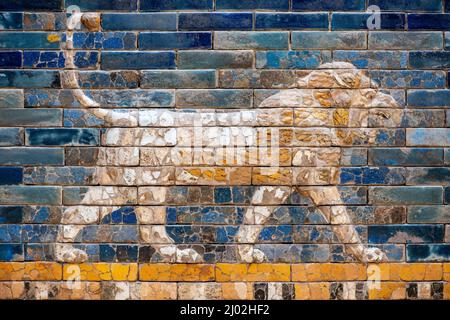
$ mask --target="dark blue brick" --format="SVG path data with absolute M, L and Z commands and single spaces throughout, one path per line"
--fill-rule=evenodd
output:
M 23 63 L 24 67 L 35 68 L 64 68 L 65 64 L 65 58 L 63 52 L 51 51 L 46 51 L 42 52 L 38 51 L 24 52 L 24 59 Z
M 219 204 L 222 203 L 231 203 L 232 199 L 232 192 L 230 187 L 218 187 L 214 189 L 214 202 Z
M 410 67 L 420 69 L 437 69 L 450 68 L 450 51 L 419 51 L 415 52 L 409 52 L 409 63 Z
M 368 235 L 369 243 L 428 243 L 443 242 L 445 230 L 443 225 L 368 225 Z
M 22 53 L 18 51 L 12 51 L 10 52 L 0 52 L 0 68 L 20 68 L 22 65 Z
M 450 30 L 450 14 L 408 14 L 408 29 L 413 30 Z
M 0 184 L 5 185 L 19 184 L 22 183 L 23 175 L 23 168 L 19 167 L 0 167 Z
M 23 25 L 23 15 L 22 13 L 14 12 L 2 12 L 4 13 L 0 13 L 0 30 L 13 30 L 22 29 Z
M 444 201 L 446 204 L 450 204 L 450 187 L 446 187 L 444 191 Z
M 102 64 L 101 62 L 102 69 L 108 70 L 123 69 L 129 69 L 133 70 L 140 69 L 175 69 L 175 52 L 102 52 L 101 57 Z
M 410 90 L 407 95 L 408 101 L 408 105 L 410 108 L 421 107 L 446 107 L 450 105 L 450 90 Z
M 21 244 L 0 244 L 0 261 L 23 261 L 23 245 Z
M 213 0 L 140 0 L 140 10 L 145 11 L 153 11 L 174 10 L 213 10 Z
M 76 32 L 73 37 L 74 49 L 103 49 L 107 50 L 120 49 L 136 49 L 136 34 L 132 32 Z
M 220 10 L 221 9 L 249 10 L 256 10 L 260 9 L 273 10 L 289 10 L 289 0 L 269 0 L 271 1 L 263 0 L 244 0 L 246 1 L 238 0 L 216 0 L 216 9 Z
M 331 26 L 332 30 L 367 30 L 367 21 L 371 14 L 360 13 L 333 13 L 332 16 Z M 397 13 L 388 13 L 384 14 L 381 14 L 381 29 L 388 30 L 401 30 L 405 28 L 405 15 Z
M 139 49 L 144 50 L 173 49 L 212 49 L 212 35 L 208 32 L 172 32 L 151 32 L 149 33 L 139 33 Z
M 65 3 L 66 7 L 73 5 L 79 6 L 81 10 L 137 10 L 137 0 L 66 0 Z
M 236 241 L 236 239 L 235 238 L 239 230 L 239 226 L 226 226 L 224 227 L 220 227 L 216 228 L 216 233 L 215 235 L 217 244 L 218 243 L 232 243 Z M 207 240 L 209 239 L 205 239 L 203 240 Z
M 14 242 L 18 243 L 21 242 L 21 238 L 22 226 L 20 225 L 10 224 L 8 225 L 0 225 L 0 242 L 5 243 L 9 243 Z
M 445 2 L 445 12 L 450 12 L 450 1 L 448 0 L 444 0 Z
M 31 71 L 27 70 L 12 70 L 8 71 L 0 71 L 0 87 L 30 88 L 60 88 L 60 80 L 59 71 L 52 71 L 44 70 L 40 71 L 36 70 Z
M 213 13 L 180 13 L 179 18 L 179 29 L 182 30 L 251 30 L 253 26 L 253 15 L 250 13 L 220 13 L 217 12 Z
M 410 148 L 406 149 L 392 148 L 373 148 L 369 150 L 369 164 L 384 166 L 418 166 L 423 165 L 427 166 L 434 165 L 439 165 L 444 163 L 443 150 L 436 148 L 431 149 L 425 148 Z
M 134 207 L 123 207 L 121 208 L 116 210 L 102 218 L 101 223 L 102 224 L 135 224 L 137 223 L 137 219 Z
M 64 149 L 54 148 L 36 148 L 18 147 L 16 148 L 11 148 L 3 149 L 0 153 L 0 164 L 13 165 L 64 165 Z
M 132 14 L 102 14 L 102 22 L 101 22 L 103 30 L 176 30 L 177 26 L 177 17 L 175 13 L 162 13 L 136 14 L 130 13 Z
M 96 129 L 69 129 L 65 128 L 49 129 L 33 129 L 26 129 L 26 136 L 28 144 L 34 146 L 52 146 L 75 145 L 99 145 L 99 131 Z
M 326 13 L 309 14 L 281 13 L 256 13 L 256 29 L 291 29 L 295 30 L 300 29 L 328 29 L 328 14 Z
M 137 262 L 138 256 L 138 245 L 121 245 L 99 244 L 99 257 L 101 262 Z
M 58 225 L 46 225 L 39 224 L 35 225 L 22 225 L 22 241 L 29 243 L 52 243 L 56 241 L 58 230 Z
M 63 8 L 61 6 L 62 4 L 62 0 L 44 0 L 40 1 L 24 0 L 2 0 L 0 3 L 0 10 L 9 11 L 59 11 Z
M 366 6 L 365 0 L 334 0 L 330 1 L 316 0 L 293 0 L 292 7 L 293 10 L 306 11 L 364 11 Z
M 368 5 L 377 5 L 383 11 L 430 11 L 428 12 L 438 11 L 438 12 L 442 10 L 442 0 L 369 0 Z
M 431 245 L 407 245 L 407 261 L 410 262 L 446 262 L 450 261 L 450 244 L 433 244 Z
M 268 226 L 264 227 L 259 235 L 258 240 L 259 243 L 274 243 L 292 242 L 293 238 L 293 227 L 289 225 L 282 225 L 280 226 Z
M 1 206 L 0 209 L 0 224 L 20 224 L 23 220 L 23 208 L 20 206 Z

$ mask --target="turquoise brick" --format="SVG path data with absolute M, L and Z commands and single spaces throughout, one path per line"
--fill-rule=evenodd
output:
M 335 0 L 331 1 L 311 0 L 292 0 L 292 9 L 300 11 L 365 11 L 365 0 Z
M 332 32 L 310 31 L 306 31 L 304 32 L 292 32 L 292 48 L 295 49 L 364 49 L 367 47 L 366 32 Z
M 73 44 L 75 49 L 95 49 L 114 50 L 118 50 L 137 49 L 137 37 L 135 33 L 131 32 L 75 32 L 73 36 Z
M 444 229 L 443 225 L 371 225 L 368 227 L 369 243 L 425 243 L 442 242 L 444 239 Z
M 408 168 L 407 179 L 407 184 L 412 185 L 444 185 L 450 183 L 450 168 L 446 167 L 434 167 L 432 168 Z
M 95 145 L 99 145 L 99 131 L 96 129 L 75 129 L 63 128 L 41 129 L 36 129 L 26 129 L 26 139 L 27 145 L 34 146 L 72 146 Z
M 399 51 L 342 51 L 338 50 L 333 52 L 333 59 L 339 61 L 345 61 L 349 62 L 353 64 L 358 68 L 389 69 L 398 69 L 407 68 L 408 55 L 407 52 Z
M 0 187 L 0 194 L 2 194 L 2 197 L 0 197 L 0 204 L 18 204 L 41 205 L 57 205 L 61 204 L 61 187 L 34 186 L 7 186 L 5 187 Z
M 369 204 L 391 205 L 398 204 L 398 205 L 417 204 L 442 204 L 443 198 L 443 191 L 442 187 L 426 186 L 427 187 L 403 186 L 397 187 L 369 187 Z
M 23 145 L 24 141 L 23 134 L 23 130 L 19 128 L 0 128 L 0 146 L 14 146 Z M 3 152 L 3 148 L 1 151 Z
M 450 206 L 441 205 L 439 206 L 414 206 L 408 207 L 408 222 L 413 223 L 450 223 Z
M 383 88 L 444 88 L 446 85 L 446 74 L 442 71 L 417 71 L 403 70 L 399 71 L 375 70 L 369 72 L 371 79 L 379 84 Z
M 272 30 L 276 29 L 285 30 L 301 30 L 305 29 L 326 30 L 328 29 L 328 13 L 316 13 L 312 14 L 302 13 L 256 13 L 256 19 L 255 26 L 256 30 L 263 30 L 268 29 Z
M 23 108 L 24 106 L 24 94 L 22 90 L 12 89 L 8 89 L 10 90 L 0 90 L 0 108 Z
M 248 0 L 244 1 L 238 0 L 216 0 L 216 9 L 220 10 L 223 9 L 230 10 L 228 9 L 239 10 L 278 10 L 289 11 L 289 0 L 273 0 L 269 1 L 263 0 Z
M 139 49 L 142 50 L 187 49 L 212 49 L 212 34 L 209 32 L 152 32 L 148 33 L 139 33 Z
M 215 90 L 177 90 L 176 97 L 177 107 L 196 107 L 219 108 L 252 108 L 252 90 L 235 90 L 217 89 Z
M 450 262 L 450 244 L 442 244 L 420 245 L 416 245 L 407 245 L 406 249 L 407 253 L 407 262 Z
M 409 90 L 407 94 L 408 104 L 409 108 L 431 108 L 435 107 L 437 108 L 446 107 L 450 106 L 450 90 Z
M 210 69 L 233 68 L 252 68 L 254 60 L 254 56 L 253 51 L 212 51 L 180 51 L 178 54 L 178 69 Z
M 177 26 L 177 17 L 175 13 L 147 13 L 149 14 L 141 13 L 137 14 L 131 13 L 111 14 L 105 13 L 102 15 L 102 19 L 101 23 L 103 30 L 113 30 L 111 31 L 120 30 L 176 30 Z
M 125 69 L 129 70 L 146 69 L 175 69 L 175 53 L 170 51 L 165 52 L 102 52 L 101 57 L 101 66 L 103 70 Z
M 88 0 L 65 0 L 65 6 L 68 7 L 72 5 L 78 6 L 82 10 L 89 11 L 94 10 L 92 11 L 117 10 L 122 10 L 126 11 L 137 10 L 137 6 L 138 0 L 94 0 L 96 1 Z
M 140 11 L 154 11 L 175 10 L 213 10 L 213 0 L 140 0 Z
M 407 129 L 406 137 L 406 141 L 408 146 L 442 146 L 446 147 L 450 146 L 450 129 L 442 128 L 418 128 L 414 129 Z
M 256 54 L 256 67 L 266 69 L 310 69 L 317 68 L 320 64 L 331 61 L 331 53 L 327 51 L 259 51 Z
M 5 32 L 0 34 L 0 48 L 11 49 L 60 49 L 60 39 L 61 35 L 55 33 L 39 32 L 28 33 L 20 32 Z
M 25 168 L 23 175 L 24 184 L 31 185 L 79 185 L 90 185 L 94 183 L 95 167 L 65 167 L 47 167 L 29 168 Z
M 60 78 L 59 71 L 39 70 L 29 70 L 25 71 L 19 70 L 12 70 L 8 71 L 2 70 L 0 72 L 0 87 L 29 88 L 60 88 Z
M 140 86 L 143 88 L 156 88 L 177 89 L 214 88 L 216 84 L 216 74 L 215 70 L 164 70 L 160 71 L 143 71 Z
M 213 13 L 180 13 L 178 17 L 178 29 L 181 30 L 251 30 L 253 26 L 253 17 L 252 13 L 245 13 L 241 12 L 237 13 L 231 12 L 223 13 L 225 12 L 215 12 Z
M 214 37 L 214 49 L 289 49 L 289 32 L 215 32 Z
M 5 127 L 13 125 L 16 126 L 60 126 L 62 123 L 62 114 L 61 110 L 57 109 L 0 109 L 0 125 Z
M 331 24 L 331 30 L 368 30 L 367 23 L 373 13 L 332 13 Z M 401 13 L 381 13 L 380 18 L 381 25 L 380 26 L 382 30 L 404 30 L 406 23 L 406 15 Z
M 443 45 L 443 37 L 441 32 L 414 32 L 411 31 L 407 32 L 370 32 L 368 41 L 369 45 L 369 49 L 373 50 L 386 49 L 419 50 L 431 50 L 442 49 Z
M 5 165 L 64 165 L 64 150 L 59 148 L 28 148 L 17 147 L 15 148 L 2 148 L 0 155 L 0 164 Z
M 437 11 L 441 11 L 442 7 L 442 0 L 416 0 L 412 1 L 406 0 L 369 0 L 367 5 L 375 5 L 379 7 L 383 11 L 431 11 L 429 12 Z
M 427 51 L 423 52 L 409 52 L 409 67 L 416 69 L 437 69 L 450 68 L 450 52 L 442 51 Z
M 23 14 L 18 12 L 2 12 L 4 13 L 0 13 L 0 30 L 13 30 L 22 29 L 23 25 Z

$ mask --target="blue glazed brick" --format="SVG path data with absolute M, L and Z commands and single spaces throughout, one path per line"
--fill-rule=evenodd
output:
M 209 32 L 161 32 L 152 32 L 148 33 L 139 33 L 139 50 L 150 50 L 173 49 L 212 49 L 212 34 Z
M 444 110 L 408 110 L 404 115 L 402 122 L 402 127 L 417 127 L 421 128 L 428 127 L 441 127 L 445 126 L 444 121 L 445 123 L 445 114 Z
M 136 49 L 137 38 L 135 33 L 131 32 L 75 32 L 73 36 L 73 44 L 75 49 L 103 49 L 107 50 L 122 49 Z
M 23 246 L 22 244 L 0 244 L 0 261 L 7 261 L 5 262 L 14 261 L 23 261 L 24 257 Z
M 442 128 L 418 128 L 414 129 L 407 129 L 407 133 L 406 140 L 408 146 L 450 146 L 450 129 Z
M 99 71 L 84 71 L 78 73 L 78 80 L 80 87 L 85 88 L 137 88 L 139 85 L 139 74 L 134 71 L 119 71 L 115 72 Z
M 13 30 L 22 29 L 23 25 L 23 15 L 22 13 L 14 12 L 2 12 L 4 13 L 0 13 L 0 30 Z
M 19 147 L 17 148 L 12 148 L 2 149 L 2 152 L 0 154 L 0 164 L 9 165 L 64 165 L 64 150 L 56 148 L 23 148 Z
M 440 71 L 413 71 L 407 70 L 395 71 L 376 70 L 368 72 L 372 80 L 376 82 L 383 88 L 444 88 L 446 83 L 446 76 L 444 72 Z
M 333 13 L 331 23 L 331 30 L 368 30 L 367 22 L 371 15 L 370 13 Z M 386 30 L 401 30 L 405 29 L 405 14 L 395 13 L 382 13 L 380 17 L 381 21 L 381 29 Z
M 450 149 L 445 149 L 444 154 L 445 152 L 444 158 L 445 158 L 444 162 L 446 165 L 450 164 Z
M 3 185 L 7 185 L 20 184 L 22 183 L 23 175 L 23 168 L 19 167 L 0 167 L 0 184 Z
M 23 32 L 4 32 L 0 34 L 0 48 L 15 49 L 60 49 L 60 36 L 54 33 L 40 32 L 25 33 Z
M 0 10 L 9 11 L 26 11 L 30 10 L 35 11 L 61 11 L 62 7 L 62 1 L 58 0 L 33 1 L 26 0 L 12 0 L 8 1 L 4 1 L 0 2 Z
M 182 51 L 178 52 L 178 69 L 204 69 L 247 68 L 252 68 L 254 60 L 254 55 L 253 51 L 222 51 L 211 50 L 207 51 Z
M 358 68 L 392 69 L 408 68 L 407 67 L 408 56 L 407 52 L 399 51 L 340 51 L 338 50 L 333 52 L 333 59 L 339 61 L 344 61 L 349 62 L 353 64 Z
M 280 29 L 284 30 L 289 29 L 295 30 L 304 29 L 320 29 L 327 30 L 329 22 L 328 21 L 328 14 L 324 13 L 310 14 L 282 13 L 256 13 L 256 22 L 255 26 L 257 30 L 270 29 Z
M 294 242 L 297 243 L 329 243 L 333 242 L 334 235 L 332 231 L 330 226 L 311 226 L 303 225 L 301 226 L 294 226 L 293 230 Z
M 18 206 L 0 206 L 0 224 L 18 224 L 22 223 L 23 219 L 23 212 L 22 207 Z
M 86 112 L 86 110 L 74 109 L 64 109 L 64 116 L 63 127 L 99 127 L 106 124 L 104 120 L 98 118 L 90 112 Z M 120 110 L 124 113 L 129 111 L 126 110 Z
M 63 52 L 51 51 L 25 51 L 24 54 L 24 59 L 23 63 L 24 67 L 33 68 L 64 68 L 65 64 L 65 60 Z
M 21 242 L 21 238 L 22 226 L 20 225 L 15 225 L 11 224 L 9 225 L 0 225 L 0 243 L 17 242 Z
M 415 50 L 431 50 L 442 49 L 443 45 L 443 37 L 441 32 L 384 32 L 369 32 L 369 49 L 392 49 Z
M 408 208 L 408 222 L 413 223 L 448 223 L 450 220 L 450 206 L 442 205 L 438 206 L 412 206 Z
M 0 146 L 14 146 L 23 145 L 24 142 L 23 137 L 23 133 L 22 129 L 18 128 L 0 128 Z M 4 152 L 4 150 L 1 151 Z
M 194 88 L 215 88 L 216 80 L 215 70 L 163 70 L 161 71 L 143 71 L 140 84 L 141 88 L 160 88 L 171 89 Z
M 450 52 L 446 51 L 431 51 L 427 52 L 409 52 L 409 64 L 411 68 L 422 69 L 437 69 L 450 68 Z
M 410 244 L 412 245 L 407 245 L 406 252 L 407 250 L 407 262 L 446 262 L 450 261 L 450 244 L 443 244 L 421 245 L 416 245 Z
M 62 207 L 58 206 L 24 206 L 20 207 L 17 207 L 21 209 L 23 217 L 23 222 L 29 224 L 34 224 L 38 223 L 43 224 L 59 224 L 61 221 L 62 211 Z
M 220 227 L 216 228 L 216 233 L 215 235 L 217 244 L 218 243 L 232 243 L 236 241 L 236 239 L 235 238 L 238 232 L 239 228 L 238 226 L 229 226 L 225 227 Z M 202 231 L 203 234 L 207 235 L 206 229 L 204 229 L 206 232 Z M 208 241 L 208 239 L 204 239 L 203 241 Z
M 99 53 L 97 52 L 88 52 L 76 51 L 75 54 L 74 59 L 74 63 L 77 68 L 93 68 L 97 67 L 98 62 L 99 58 Z
M 102 16 L 102 21 L 101 23 L 103 30 L 172 30 L 176 30 L 177 26 L 177 18 L 176 14 L 168 13 L 152 13 L 146 14 L 142 13 L 138 14 L 112 14 L 104 13 Z
M 57 126 L 61 125 L 61 118 L 62 114 L 61 110 L 57 109 L 21 109 L 17 108 L 15 109 L 0 109 L 0 126 L 8 126 L 12 123 L 18 126 Z
M 365 0 L 335 0 L 331 1 L 311 0 L 293 0 L 292 5 L 292 10 L 305 11 L 365 11 Z
M 225 89 L 201 90 L 193 90 L 183 89 L 181 90 L 177 90 L 176 95 L 177 107 L 185 107 L 192 108 L 196 107 L 215 108 L 251 108 L 252 100 L 252 90 L 229 90 Z
M 21 90 L 15 89 L 11 89 L 9 90 L 0 90 L 0 108 L 23 108 L 24 104 L 24 98 L 23 91 Z
M 329 245 L 317 244 L 255 244 L 255 249 L 261 250 L 266 256 L 270 262 L 283 263 L 301 263 L 324 262 L 328 262 L 330 257 L 330 252 Z
M 341 151 L 341 159 L 340 164 L 343 166 L 366 165 L 367 165 L 367 149 L 359 148 L 346 148 Z
M 62 12 L 55 13 L 43 12 L 32 12 L 25 12 L 23 19 L 23 30 L 35 30 L 40 31 L 47 30 L 51 31 L 52 30 L 62 31 L 66 30 L 66 25 L 67 15 Z
M 139 234 L 137 226 L 133 225 L 88 225 L 82 229 L 80 233 L 75 237 L 75 242 L 91 242 L 98 243 L 96 242 L 107 243 L 109 242 L 114 243 L 134 243 L 138 242 Z
M 122 208 L 115 210 L 101 219 L 100 224 L 137 224 L 137 219 L 134 207 L 122 207 Z
M 232 201 L 232 191 L 230 187 L 218 187 L 214 189 L 214 202 L 220 204 L 227 203 L 231 203 Z
M 446 204 L 450 204 L 450 187 L 446 187 L 444 190 L 444 201 Z
M 412 1 L 408 0 L 369 0 L 368 6 L 372 5 L 376 5 L 383 11 L 427 11 L 432 12 L 436 11 L 438 12 L 442 10 L 442 0 L 416 0 Z
M 256 68 L 273 69 L 312 69 L 317 68 L 320 64 L 331 61 L 331 54 L 326 51 L 265 51 L 267 52 L 258 51 L 256 54 Z
M 95 168 L 91 167 L 40 167 L 36 168 L 25 168 L 23 175 L 23 179 L 25 184 L 30 185 L 34 184 L 53 185 L 88 185 L 93 184 L 94 176 L 95 172 Z
M 375 204 L 388 205 L 397 204 L 401 205 L 412 204 L 441 204 L 443 199 L 442 187 L 434 187 L 428 186 L 424 187 L 406 186 L 401 186 L 397 187 L 369 187 L 369 204 Z
M 371 167 L 365 167 L 363 168 L 342 168 L 340 177 L 343 184 L 361 184 L 370 185 L 374 184 L 395 185 L 400 185 L 405 183 L 405 171 L 403 168 Z
M 214 49 L 223 49 L 227 50 L 232 49 L 289 49 L 289 32 L 245 32 L 247 31 L 235 32 L 220 31 L 214 33 Z
M 267 224 L 327 224 L 328 222 L 326 218 L 321 211 L 316 208 L 312 207 L 292 206 L 281 206 L 276 208 L 272 216 L 268 219 Z
M 368 225 L 368 235 L 369 243 L 424 243 L 443 242 L 445 230 L 443 225 L 408 225 Z
M 213 10 L 213 0 L 140 0 L 140 11 L 154 11 L 175 10 Z
M 61 205 L 61 190 L 59 187 L 37 186 L 4 186 L 0 188 L 0 193 L 3 195 L 0 198 L 0 204 L 11 204 L 16 205 L 14 204 L 22 205 L 20 204 L 35 205 Z
M 68 146 L 99 145 L 99 131 L 96 129 L 73 129 L 65 128 L 43 129 L 36 129 L 26 129 L 26 137 L 27 145 L 34 146 Z
M 244 1 L 238 0 L 216 0 L 216 9 L 220 10 L 221 9 L 247 10 L 282 10 L 286 11 L 289 10 L 289 0 L 273 0 L 269 1 L 263 0 L 248 0 Z
M 54 248 L 54 244 L 42 243 L 30 244 L 26 243 L 25 245 L 24 243 L 25 253 L 25 261 L 55 261 Z
M 308 31 L 306 32 L 292 32 L 292 48 L 295 49 L 364 49 L 367 47 L 366 32 L 334 32 Z
M 138 245 L 122 245 L 104 244 L 100 244 L 99 249 L 99 254 L 100 262 L 137 262 L 138 258 Z
M 450 30 L 450 14 L 408 14 L 408 29 L 411 30 Z
M 26 243 L 52 243 L 56 241 L 58 230 L 58 225 L 44 225 L 40 224 L 38 225 L 22 225 L 22 241 Z
M 9 71 L 0 71 L 0 87 L 30 88 L 60 88 L 60 80 L 59 71 L 49 71 L 45 70 L 39 71 L 34 71 L 11 70 Z
M 412 185 L 442 185 L 449 181 L 450 181 L 450 168 L 446 167 L 435 167 L 433 168 L 408 168 L 407 184 Z
M 450 106 L 450 90 L 409 90 L 407 95 L 408 101 L 408 105 L 410 108 L 423 107 L 428 108 L 437 107 L 437 108 Z
M 251 13 L 223 13 L 215 12 L 213 13 L 180 13 L 178 24 L 179 30 L 251 30 L 253 26 L 253 17 Z
M 243 214 L 245 209 L 244 207 L 234 207 L 230 206 L 226 207 L 220 207 L 216 206 L 212 207 L 208 206 L 192 206 L 188 207 L 175 207 L 167 209 L 167 217 L 166 222 L 172 224 L 242 224 L 244 218 Z
M 137 10 L 137 0 L 94 0 L 96 1 L 88 0 L 65 0 L 66 8 L 72 5 L 78 6 L 82 10 L 87 10 L 85 11 L 93 10 L 97 10 L 101 11 L 106 10 Z
M 293 238 L 293 227 L 289 225 L 282 225 L 280 226 L 266 226 L 262 229 L 260 233 L 257 241 L 260 243 L 269 243 L 292 242 Z
M 175 69 L 175 52 L 102 52 L 101 57 L 101 65 L 103 70 L 125 69 L 129 70 L 146 69 Z

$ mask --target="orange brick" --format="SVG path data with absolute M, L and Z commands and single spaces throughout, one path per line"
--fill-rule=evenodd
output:
M 378 265 L 379 269 L 380 281 L 423 281 L 442 280 L 443 275 L 442 268 L 442 264 L 438 263 L 381 263 L 383 264 L 371 265 L 373 271 L 376 273 L 377 267 Z M 372 279 L 376 278 L 375 273 Z
M 444 299 L 449 300 L 450 300 L 450 283 L 445 283 L 444 286 Z
M 391 300 L 406 299 L 406 282 L 379 282 L 379 288 L 371 287 L 368 291 L 369 295 L 369 299 L 374 300 Z
M 216 265 L 216 281 L 220 282 L 237 281 L 251 282 L 264 281 L 272 282 L 273 281 L 282 281 L 280 282 L 290 281 L 290 265 L 286 264 L 219 264 Z
M 366 266 L 363 264 L 348 263 L 344 264 L 332 263 L 324 263 L 322 264 L 315 263 L 311 264 L 296 264 L 292 265 L 292 280 L 295 281 L 315 282 L 326 281 L 345 281 L 366 280 L 367 275 L 366 272 Z
M 253 298 L 253 283 L 237 282 L 235 283 L 222 283 L 222 291 L 223 299 L 228 300 L 252 300 Z
M 68 283 L 60 283 L 60 289 L 57 298 L 63 300 L 101 300 L 101 282 L 90 282 Z
M 40 281 L 62 280 L 62 265 L 57 263 L 49 262 L 32 262 L 26 263 L 13 262 L 9 263 L 0 263 L 0 280 L 22 280 Z
M 443 266 L 443 280 L 448 281 L 450 281 L 450 263 L 444 263 Z
M 329 300 L 330 298 L 329 287 L 331 286 L 326 282 L 320 283 L 295 283 L 295 300 Z
M 210 281 L 214 280 L 214 265 L 198 264 L 141 264 L 140 267 L 139 279 L 145 281 Z
M 0 300 L 5 299 L 20 299 L 24 297 L 25 290 L 24 292 L 25 285 L 24 282 L 0 282 Z
M 149 283 L 143 282 L 145 283 L 141 283 L 140 290 L 140 300 L 177 300 L 177 283 L 164 283 L 160 282 L 154 283 Z
M 63 280 L 76 280 L 79 276 L 81 281 L 136 281 L 137 279 L 138 269 L 137 264 L 129 263 L 87 263 L 83 264 L 72 264 L 64 265 L 63 272 Z

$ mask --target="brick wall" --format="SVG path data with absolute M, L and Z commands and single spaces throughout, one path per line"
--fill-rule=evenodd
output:
M 450 295 L 450 108 L 450 50 L 450 1 L 440 0 L 182 0 L 12 0 L 0 1 L 0 298 L 29 299 L 388 299 L 448 299 Z M 217 149 L 201 150 L 199 164 L 174 161 L 170 151 L 193 133 L 182 125 L 213 113 L 244 111 L 256 117 L 258 127 L 284 129 L 281 163 L 274 173 L 264 173 L 265 163 L 246 161 L 240 165 L 216 161 Z M 217 130 L 236 129 L 236 136 L 244 135 L 245 118 L 220 120 L 218 114 L 214 127 L 205 123 L 205 136 L 217 138 Z M 73 34 L 73 49 L 69 47 L 66 8 L 75 4 L 86 14 Z M 364 121 L 348 108 L 368 109 L 368 104 L 354 102 L 374 94 L 392 98 L 392 105 L 372 105 Z M 376 4 L 381 10 L 381 30 L 368 30 L 366 8 Z M 374 262 L 355 255 L 357 246 L 381 249 L 386 259 Z M 242 230 L 259 231 L 254 242 L 239 241 Z M 84 106 L 76 96 L 76 89 L 97 104 Z M 297 95 L 312 97 L 297 104 L 284 100 Z M 311 74 L 324 82 L 298 84 Z M 64 79 L 75 73 L 79 88 L 71 86 Z M 262 211 L 272 214 L 260 227 L 257 222 Z M 353 81 L 350 86 L 335 79 L 350 74 Z M 332 61 L 347 62 L 341 72 Z M 344 210 L 349 219 L 343 222 L 337 210 Z M 337 133 L 338 142 L 328 140 L 332 132 Z M 242 255 L 242 248 L 252 250 L 250 256 Z M 381 281 L 375 289 L 368 280 Z M 69 280 L 82 280 L 75 288 Z M 350 241 L 349 232 L 361 242 Z M 337 199 L 326 196 L 336 191 Z

